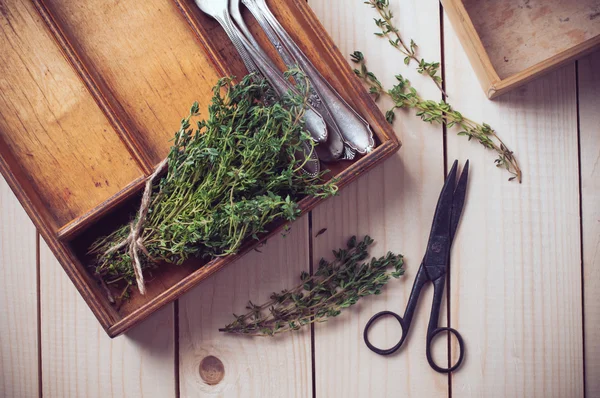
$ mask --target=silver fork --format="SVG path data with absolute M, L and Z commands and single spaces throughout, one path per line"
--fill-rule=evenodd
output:
M 345 145 L 343 136 L 338 125 L 326 104 L 320 98 L 313 88 L 309 86 L 309 95 L 308 102 L 323 118 L 328 127 L 329 135 L 327 145 L 336 152 L 343 147 L 343 152 L 341 159 L 346 160 L 350 160 L 354 159 L 356 154 L 349 146 Z M 281 43 L 276 33 L 258 11 L 252 2 L 247 2 L 242 0 L 250 10 L 257 20 L 271 42 L 277 50 L 288 68 L 297 68 L 299 64 Z M 240 30 L 257 51 L 267 58 L 268 57 L 260 45 L 255 39 L 246 24 L 240 11 L 240 0 L 230 0 L 230 14 Z M 297 83 L 303 88 L 307 88 L 303 79 L 297 79 Z
M 258 74 L 265 77 L 271 84 L 279 96 L 287 94 L 289 90 L 294 90 L 293 86 L 282 77 L 278 71 L 273 68 L 269 63 L 256 53 L 252 54 L 251 46 L 238 30 L 231 20 L 228 9 L 228 0 L 195 0 L 196 4 L 202 11 L 211 16 L 220 23 L 236 49 L 249 72 Z M 327 138 L 327 127 L 322 117 L 312 109 L 308 108 L 305 113 L 305 121 L 307 129 L 315 141 L 324 142 Z M 303 170 L 307 173 L 314 176 L 320 172 L 320 163 L 318 158 L 312 149 L 308 144 L 304 144 L 304 156 L 308 159 Z
M 370 152 L 375 146 L 373 134 L 367 121 L 358 114 L 341 96 L 318 71 L 278 21 L 269 8 L 265 0 L 242 0 L 252 13 L 268 35 L 270 29 L 264 27 L 268 24 L 276 34 L 283 45 L 276 46 L 286 63 L 296 61 L 302 70 L 309 78 L 316 97 L 328 107 L 339 128 L 346 144 L 359 153 L 364 154 Z

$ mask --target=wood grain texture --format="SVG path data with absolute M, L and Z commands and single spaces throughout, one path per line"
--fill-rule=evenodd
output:
M 59 227 L 101 203 L 140 176 L 141 172 L 86 89 L 54 43 L 31 2 L 11 0 L 0 4 L 0 122 L 0 154 L 10 153 L 18 159 L 29 179 L 21 184 L 31 184 L 41 197 L 53 218 L 53 223 Z
M 406 256 L 407 273 L 400 281 L 392 281 L 380 297 L 366 299 L 350 311 L 327 323 L 315 326 L 316 397 L 339 397 L 446 396 L 448 392 L 447 377 L 438 374 L 429 367 L 425 354 L 425 333 L 429 315 L 432 290 L 425 291 L 405 349 L 389 357 L 378 356 L 367 349 L 363 341 L 363 328 L 370 317 L 378 311 L 386 309 L 400 312 L 404 310 L 414 277 L 424 253 L 434 209 L 443 181 L 443 144 L 441 127 L 424 124 L 409 113 L 399 113 L 395 127 L 404 147 L 399 153 L 341 192 L 339 197 L 334 198 L 313 210 L 314 264 L 322 257 L 330 258 L 330 250 L 343 247 L 350 236 L 369 234 L 377 241 L 371 255 L 381 255 L 388 251 L 400 252 Z M 355 50 L 363 51 L 370 69 L 380 78 L 386 87 L 393 86 L 395 73 L 404 73 L 427 97 L 438 99 L 442 96 L 435 85 L 403 64 L 402 55 L 394 51 L 386 40 L 377 38 L 373 34 L 377 29 L 373 22 L 376 12 L 360 2 L 310 0 L 309 3 L 346 57 Z M 439 24 L 434 16 L 438 16 L 438 2 L 426 1 L 418 4 L 409 2 L 392 2 L 391 7 L 397 17 L 403 36 L 418 39 L 421 55 L 430 60 L 440 59 Z M 372 341 L 387 346 L 395 344 L 401 333 L 399 326 L 390 320 L 380 322 L 372 333 Z M 325 233 L 315 238 L 315 233 L 326 227 Z M 385 110 L 388 103 L 380 105 Z
M 38 363 L 38 348 L 37 293 L 36 233 L 35 228 L 8 187 L 4 179 L 0 177 L 0 339 L 0 397 L 31 398 L 39 396 Z
M 205 268 L 205 261 L 197 261 L 183 272 L 175 272 L 164 278 L 155 278 L 147 296 L 136 296 L 126 305 L 114 309 L 87 270 L 86 249 L 108 224 L 117 225 L 116 213 L 129 204 L 134 210 L 133 197 L 141 187 L 140 175 L 150 169 L 140 151 L 145 147 L 155 162 L 162 158 L 172 136 L 161 116 L 178 120 L 187 110 L 192 100 L 175 114 L 170 106 L 177 107 L 181 90 L 190 91 L 206 105 L 216 79 L 242 63 L 232 51 L 233 47 L 215 21 L 203 14 L 188 0 L 153 0 L 149 2 L 111 2 L 103 5 L 87 2 L 73 4 L 48 0 L 33 3 L 21 3 L 11 0 L 13 8 L 24 12 L 31 23 L 5 24 L 8 34 L 36 38 L 40 36 L 50 55 L 57 55 L 51 61 L 65 66 L 65 73 L 70 73 L 90 102 L 91 110 L 102 117 L 106 127 L 103 135 L 88 137 L 87 122 L 99 127 L 100 122 L 93 118 L 87 120 L 79 113 L 69 114 L 68 125 L 57 124 L 61 128 L 68 128 L 70 132 L 58 135 L 52 143 L 39 142 L 36 148 L 48 158 L 38 159 L 39 154 L 19 151 L 0 145 L 0 168 L 53 251 L 109 335 L 113 337 L 127 330 L 189 290 L 199 282 L 238 257 L 218 258 Z M 378 145 L 372 152 L 352 162 L 341 162 L 332 167 L 332 175 L 338 177 L 340 187 L 346 185 L 397 151 L 399 143 L 382 115 L 306 4 L 300 0 L 271 3 L 275 13 L 324 75 L 371 125 Z M 83 151 L 94 152 L 79 160 L 85 165 L 60 164 L 39 174 L 27 168 L 30 161 L 39 169 L 59 151 L 68 152 L 67 160 Z M 24 96 L 41 97 L 47 93 L 33 90 L 27 76 L 12 73 L 3 84 L 25 85 Z M 122 165 L 109 148 L 90 147 L 95 140 L 114 140 L 115 148 L 127 155 L 129 163 Z M 36 193 L 38 177 L 53 195 L 55 191 L 66 196 L 67 205 L 59 201 L 47 202 L 45 190 Z M 104 178 L 92 182 L 97 191 L 86 185 L 86 176 L 78 172 L 89 168 Z M 303 214 L 313 208 L 322 198 L 309 197 L 299 202 Z M 73 103 L 71 97 L 63 99 L 58 95 L 71 92 L 60 92 L 51 98 L 60 105 Z M 68 182 L 75 185 L 76 200 L 90 205 L 76 207 L 69 202 L 74 193 Z M 1 65 L 7 70 L 23 60 L 13 56 Z M 23 138 L 18 128 L 6 136 L 19 144 Z M 2 16 L 12 23 L 15 18 L 6 6 L 2 5 Z M 67 141 L 74 137 L 87 146 L 70 148 Z M 116 191 L 100 200 L 98 192 L 105 192 L 116 185 Z M 31 48 L 23 57 L 42 57 Z M 122 223 L 128 222 L 131 213 L 122 212 Z M 129 164 L 135 165 L 135 175 L 127 175 Z M 111 178 L 129 182 L 124 185 L 103 177 L 110 174 Z M 128 122 L 143 123 L 153 120 L 150 124 L 134 127 Z
M 481 87 L 489 98 L 493 97 L 496 93 L 496 86 L 501 80 L 491 62 L 490 57 L 485 48 L 466 9 L 462 0 L 441 0 L 445 13 L 452 22 L 455 33 L 459 39 L 466 54 L 471 62 L 471 65 L 479 80 Z
M 575 68 L 572 64 L 515 91 L 494 102 L 487 101 L 478 91 L 466 57 L 449 23 L 445 19 L 444 30 L 447 90 L 453 105 L 474 118 L 491 124 L 518 156 L 524 173 L 523 185 L 507 182 L 508 175 L 498 170 L 493 163 L 494 153 L 483 151 L 479 144 L 467 144 L 463 137 L 448 134 L 448 160 L 470 158 L 472 166 L 467 201 L 451 257 L 451 324 L 462 333 L 467 349 L 466 359 L 460 371 L 453 375 L 453 395 L 464 397 L 578 397 L 583 395 L 581 265 L 579 222 L 577 119 Z
M 142 325 L 128 334 L 116 340 L 111 340 L 102 329 L 46 245 L 42 241 L 40 257 L 40 269 L 41 329 L 43 397 L 103 397 L 175 397 L 174 360 L 174 327 L 173 306 L 168 306 L 159 311 Z
M 463 46 L 484 91 L 489 98 L 494 98 L 523 85 L 576 59 L 585 56 L 596 49 L 600 48 L 600 24 L 596 23 L 600 12 L 600 4 L 597 0 L 571 1 L 552 0 L 543 2 L 535 0 L 501 2 L 460 0 L 442 0 L 446 12 L 453 25 L 455 31 Z
M 232 313 L 243 314 L 249 299 L 258 304 L 267 300 L 272 292 L 297 286 L 301 272 L 309 270 L 307 216 L 293 223 L 292 229 L 286 237 L 276 236 L 270 239 L 265 246 L 259 248 L 260 252 L 252 252 L 204 282 L 179 300 L 180 338 L 180 365 L 181 397 L 295 397 L 302 398 L 311 396 L 311 344 L 310 329 L 273 338 L 226 335 L 217 330 L 234 320 Z M 224 373 L 222 381 L 215 384 L 209 384 L 210 380 L 216 380 L 220 378 L 201 378 L 200 363 L 209 356 L 214 356 L 223 363 Z
M 559 53 L 600 35 L 600 1 L 596 0 L 565 1 L 559 0 L 549 0 L 507 1 L 503 2 L 491 1 L 463 0 L 463 2 L 500 78 L 505 78 L 546 60 Z
M 598 53 L 579 62 L 579 85 L 583 258 L 579 258 L 579 219 L 574 65 L 570 65 L 495 102 L 488 102 L 478 89 L 471 69 L 446 19 L 445 24 L 446 71 L 450 101 L 468 117 L 489 122 L 518 154 L 526 176 L 523 186 L 506 182 L 507 176 L 493 167 L 493 154 L 448 133 L 448 160 L 471 158 L 472 172 L 468 200 L 453 252 L 451 322 L 464 335 L 467 351 L 466 363 L 452 378 L 452 397 L 575 397 L 583 395 L 581 324 L 581 260 L 584 266 L 585 360 L 587 397 L 600 394 L 598 330 L 600 311 L 598 304 L 600 229 L 598 171 L 600 148 L 599 115 L 600 57 Z M 315 258 L 326 255 L 353 233 L 370 233 L 378 242 L 373 255 L 392 249 L 407 254 L 407 276 L 391 284 L 384 296 L 363 302 L 341 317 L 316 329 L 316 372 L 312 375 L 308 332 L 274 340 L 229 338 L 215 331 L 231 319 L 231 312 L 242 310 L 247 299 L 264 299 L 268 293 L 293 282 L 309 260 L 306 219 L 295 224 L 287 241 L 276 237 L 258 253 L 252 253 L 204 282 L 182 299 L 180 367 L 181 396 L 310 397 L 313 376 L 317 398 L 410 396 L 421 397 L 448 397 L 447 379 L 429 369 L 424 356 L 424 337 L 430 294 L 424 297 L 406 348 L 391 358 L 374 357 L 363 345 L 361 333 L 367 319 L 379 309 L 402 310 L 425 245 L 434 206 L 442 182 L 443 160 L 440 129 L 422 124 L 410 114 L 400 114 L 396 128 L 406 145 L 401 152 L 341 192 L 339 197 L 318 207 L 312 217 Z M 155 397 L 175 397 L 172 308 L 167 307 L 128 335 L 109 341 L 42 241 L 42 391 L 45 397 Z M 4 182 L 0 182 L 0 391 L 2 397 L 38 397 L 35 293 L 30 290 L 35 281 L 35 232 Z M 371 13 L 359 2 L 311 0 L 311 4 L 345 55 L 357 48 L 365 51 L 371 67 L 389 87 L 394 73 L 405 72 L 401 58 L 390 62 L 388 44 L 372 36 Z M 401 30 L 417 40 L 426 59 L 438 59 L 439 32 L 431 29 L 435 5 L 392 0 L 392 5 L 402 17 Z M 224 361 L 225 378 L 212 388 L 202 383 L 198 372 L 201 359 L 212 353 Z M 400 331 L 392 322 L 374 332 L 376 341 L 391 342 Z M 438 98 L 436 88 L 410 74 L 411 81 L 430 98 Z M 328 231 L 314 239 L 316 232 L 326 227 Z
M 108 98 L 112 108 L 122 119 L 130 135 L 137 141 L 145 155 L 155 164 L 161 161 L 167 154 L 174 132 L 178 129 L 181 118 L 185 117 L 194 100 L 199 102 L 201 111 L 204 115 L 212 95 L 212 87 L 221 76 L 196 40 L 177 8 L 171 0 L 154 0 L 141 2 L 116 0 L 99 3 L 92 1 L 69 2 L 45 0 L 45 4 L 86 66 L 88 71 Z
M 598 298 L 600 289 L 600 134 L 600 51 L 578 62 L 579 72 L 580 136 L 582 223 L 584 302 L 585 340 L 585 385 L 586 397 L 600 396 L 600 332 L 598 328 L 600 321 L 600 302 Z

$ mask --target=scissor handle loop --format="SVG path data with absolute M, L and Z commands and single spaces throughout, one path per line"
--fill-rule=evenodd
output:
M 364 339 L 365 343 L 370 350 L 380 355 L 389 355 L 397 351 L 401 347 L 405 340 L 407 335 L 408 330 L 405 324 L 403 319 L 396 313 L 391 311 L 382 311 L 372 316 L 365 326 L 364 331 Z M 368 334 L 369 329 L 373 325 L 375 321 L 384 316 L 392 316 L 397 320 L 401 327 L 402 331 L 402 335 L 398 343 L 392 347 L 388 349 L 381 349 L 375 346 L 369 341 Z
M 448 327 L 441 327 L 436 329 L 431 333 L 427 336 L 426 350 L 426 354 L 429 365 L 435 370 L 440 373 L 449 373 L 454 371 L 460 367 L 464 359 L 464 343 L 462 337 L 459 332 L 455 329 Z M 453 366 L 446 368 L 438 366 L 433 359 L 431 349 L 431 345 L 433 340 L 437 335 L 444 331 L 452 333 L 456 338 L 458 342 L 459 348 L 459 356 L 457 362 Z

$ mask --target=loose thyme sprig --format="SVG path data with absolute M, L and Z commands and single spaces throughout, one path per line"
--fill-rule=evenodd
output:
M 355 73 L 365 81 L 376 100 L 383 94 L 389 95 L 396 105 L 385 114 L 388 122 L 393 123 L 395 116 L 394 110 L 401 108 L 415 108 L 419 117 L 424 121 L 431 123 L 435 122 L 444 124 L 449 128 L 457 126 L 461 129 L 458 135 L 465 136 L 470 140 L 474 138 L 485 147 L 496 151 L 499 155 L 495 160 L 497 167 L 506 169 L 512 176 L 509 180 L 517 180 L 520 184 L 522 180 L 522 173 L 517 160 L 512 152 L 498 136 L 491 126 L 485 123 L 480 124 L 465 117 L 444 100 L 437 102 L 423 99 L 404 77 L 400 74 L 396 76 L 399 83 L 387 92 L 374 74 L 367 69 L 363 54 L 357 50 L 352 56 L 352 60 L 360 65 L 360 69 L 356 69 Z M 417 71 L 430 77 L 445 96 L 446 95 L 442 87 L 442 79 L 439 75 L 440 62 L 426 62 L 423 58 L 419 59 L 416 54 L 417 44 L 411 39 L 410 44 L 406 45 L 393 21 L 394 16 L 389 7 L 389 0 L 370 0 L 363 2 L 377 10 L 381 18 L 374 20 L 380 31 L 374 35 L 387 38 L 391 46 L 405 55 L 404 62 L 408 66 L 414 59 L 418 64 Z
M 290 290 L 285 290 L 280 293 L 273 293 L 269 301 L 261 305 L 256 305 L 250 302 L 247 307 L 249 311 L 246 315 L 238 316 L 234 314 L 235 321 L 219 330 L 223 332 L 256 336 L 273 336 L 280 333 L 298 330 L 302 327 L 315 322 L 323 322 L 340 314 L 342 310 L 356 304 L 360 298 L 371 295 L 378 295 L 391 278 L 398 278 L 404 274 L 403 255 L 389 253 L 383 257 L 364 262 L 368 257 L 368 248 L 374 242 L 368 235 L 360 242 L 354 236 L 347 242 L 347 249 L 333 250 L 334 260 L 329 262 L 321 258 L 318 269 L 312 277 L 304 271 L 301 275 L 301 284 Z
M 351 56 L 352 61 L 360 66 L 354 71 L 365 83 L 376 100 L 383 95 L 389 96 L 394 103 L 393 107 L 386 112 L 386 118 L 389 123 L 393 123 L 395 119 L 395 110 L 403 108 L 416 110 L 416 115 L 426 122 L 445 124 L 448 128 L 459 127 L 458 136 L 466 136 L 470 140 L 474 138 L 486 148 L 496 151 L 498 155 L 495 161 L 497 167 L 506 169 L 512 176 L 509 181 L 516 180 L 520 183 L 522 179 L 522 174 L 518 162 L 513 153 L 503 142 L 489 125 L 485 123 L 479 124 L 465 117 L 459 112 L 455 110 L 444 99 L 437 102 L 430 100 L 424 100 L 418 93 L 415 88 L 411 86 L 409 81 L 399 74 L 395 76 L 398 82 L 391 90 L 385 90 L 383 86 L 374 73 L 368 70 L 364 56 L 361 52 L 355 51 Z
M 392 12 L 389 8 L 389 0 L 369 0 L 364 3 L 370 5 L 377 10 L 381 18 L 375 20 L 376 25 L 382 30 L 374 34 L 377 36 L 388 38 L 390 45 L 391 45 L 405 55 L 404 62 L 407 66 L 414 60 L 418 65 L 417 69 L 418 73 L 427 75 L 431 78 L 443 94 L 446 95 L 442 86 L 442 79 L 439 75 L 440 62 L 427 62 L 422 58 L 419 59 L 416 54 L 417 45 L 412 38 L 407 46 L 400 34 L 399 30 L 393 23 L 394 16 Z

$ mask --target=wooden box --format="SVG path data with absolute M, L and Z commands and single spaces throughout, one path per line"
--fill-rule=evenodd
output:
M 455 30 L 484 90 L 489 98 L 493 98 L 528 82 L 568 62 L 585 55 L 600 47 L 600 0 L 442 0 L 444 8 Z
M 108 334 L 113 337 L 122 333 L 257 245 L 256 241 L 248 242 L 238 255 L 203 263 L 198 260 L 179 266 L 170 266 L 152 276 L 144 296 L 136 294 L 122 306 L 115 308 L 85 266 L 85 252 L 90 242 L 114 226 L 126 221 L 138 202 L 145 179 L 168 152 L 171 138 L 194 100 L 198 100 L 204 112 L 211 97 L 211 89 L 219 77 L 230 75 L 242 76 L 246 72 L 234 49 L 217 23 L 200 12 L 190 0 L 103 1 L 81 0 L 74 2 L 58 0 L 3 0 L 0 6 L 0 170 L 69 276 Z M 369 123 L 376 135 L 377 147 L 373 152 L 352 162 L 339 163 L 330 168 L 343 187 L 398 150 L 399 142 L 374 103 L 305 2 L 301 0 L 273 1 L 269 2 L 275 14 L 326 78 Z M 251 27 L 264 47 L 275 54 L 252 19 Z M 320 200 L 308 198 L 300 202 L 303 212 L 310 211 Z M 283 225 L 275 225 L 270 234 L 274 234 Z

